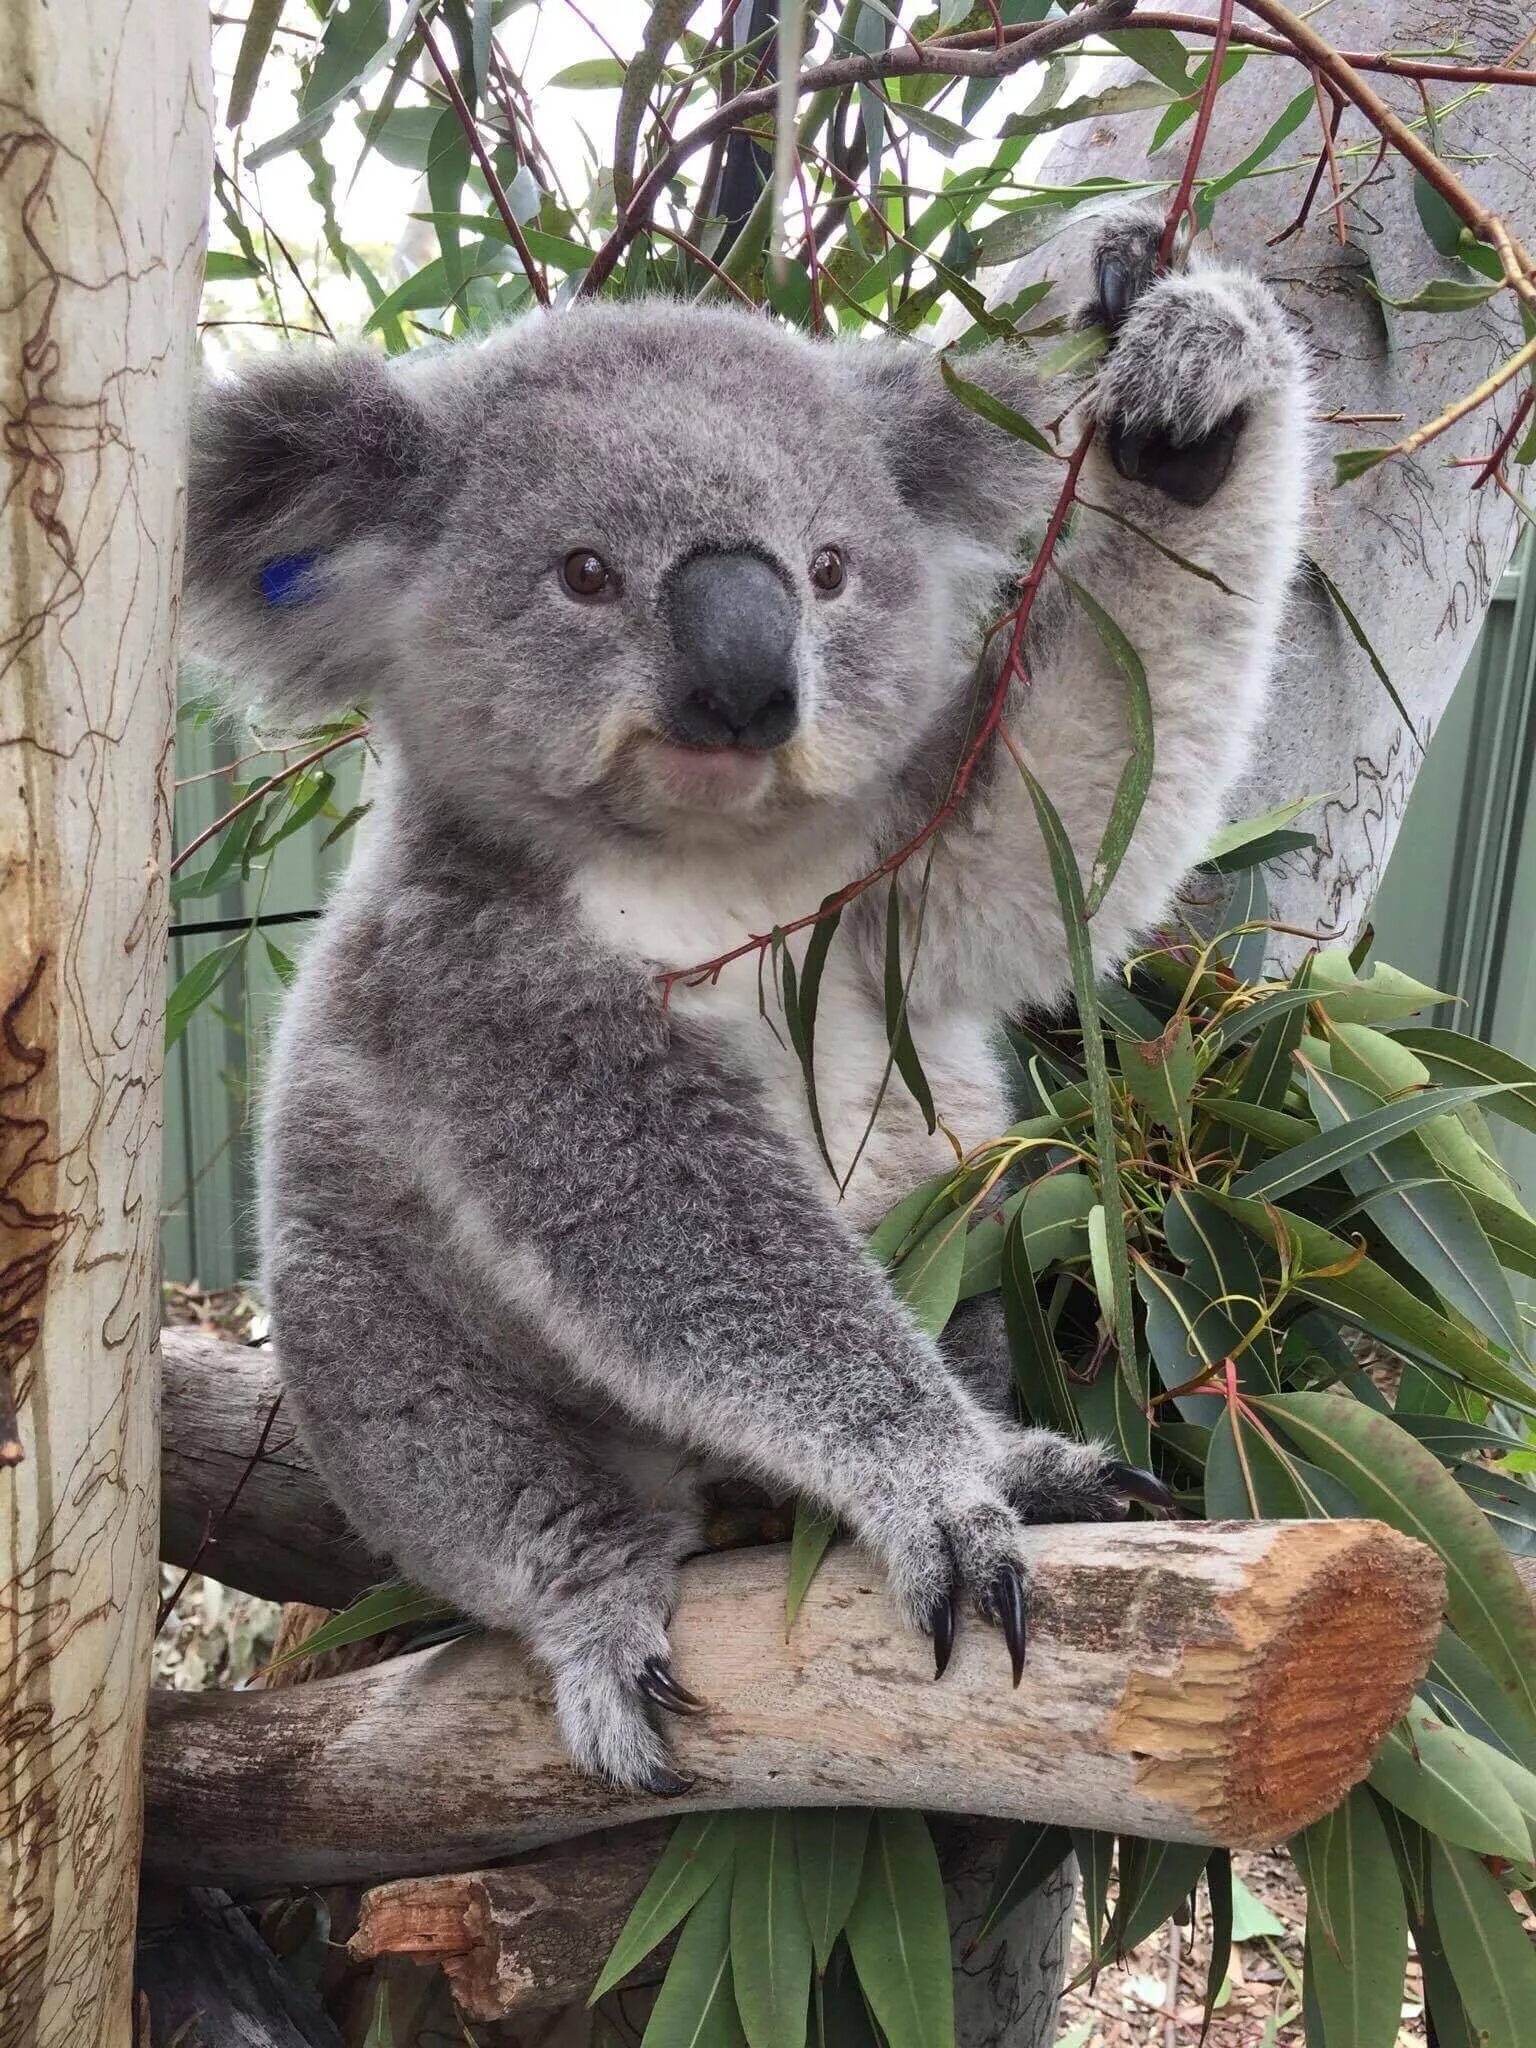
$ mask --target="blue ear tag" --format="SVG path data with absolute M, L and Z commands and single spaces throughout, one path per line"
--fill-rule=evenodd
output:
M 276 558 L 262 565 L 259 574 L 261 589 L 268 606 L 284 608 L 309 602 L 316 594 L 314 573 L 321 558 L 318 554 L 310 553 Z

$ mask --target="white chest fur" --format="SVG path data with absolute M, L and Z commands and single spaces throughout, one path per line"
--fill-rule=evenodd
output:
M 731 1056 L 758 1079 L 775 1122 L 804 1150 L 812 1176 L 833 1204 L 839 1201 L 839 1183 L 859 1158 L 842 1202 L 852 1224 L 865 1229 L 922 1179 L 954 1162 L 955 1151 L 943 1127 L 931 1136 L 898 1074 L 890 1073 L 882 994 L 852 938 L 839 933 L 826 960 L 816 1018 L 814 1073 L 823 1132 L 835 1173 L 830 1173 L 816 1146 L 803 1071 L 789 1038 L 770 962 L 749 955 L 725 968 L 714 985 L 672 985 L 671 1007 L 721 1032 Z M 845 849 L 790 865 L 777 855 L 772 881 L 744 857 L 666 853 L 603 857 L 582 870 L 574 889 L 594 940 L 655 971 L 691 967 L 800 916 L 859 871 L 857 855 Z M 999 1132 L 1007 1118 L 986 1020 L 940 1008 L 914 1022 L 914 1036 L 942 1123 L 966 1149 Z M 797 965 L 803 960 L 808 931 L 788 941 Z

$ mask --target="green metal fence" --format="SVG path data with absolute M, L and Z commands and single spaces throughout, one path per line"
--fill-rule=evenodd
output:
M 1526 549 L 1501 583 L 1475 654 L 1429 750 L 1376 904 L 1375 919 L 1382 958 L 1463 999 L 1448 1018 L 1536 1063 L 1536 808 L 1532 788 L 1536 733 L 1536 558 Z M 222 1289 L 250 1276 L 254 1268 L 252 1111 L 282 982 L 259 940 L 191 1022 L 169 1058 L 166 1089 L 164 1264 L 167 1277 Z M 322 830 L 309 829 L 278 846 L 264 882 L 234 882 L 217 896 L 183 906 L 180 914 L 202 921 L 313 907 L 350 854 L 350 839 L 324 850 Z M 229 736 L 188 719 L 178 736 L 177 844 L 184 845 L 229 806 L 228 781 L 218 773 L 237 758 Z M 1536 1189 L 1536 1136 L 1496 1122 L 1507 1163 L 1528 1191 Z M 172 982 L 226 938 L 216 935 L 172 942 Z M 351 750 L 337 758 L 338 805 L 355 802 L 361 773 Z M 312 927 L 293 923 L 270 932 L 283 954 L 296 959 Z

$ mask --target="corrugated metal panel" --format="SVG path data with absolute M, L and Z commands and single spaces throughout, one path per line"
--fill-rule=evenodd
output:
M 239 965 L 191 1020 L 167 1061 L 162 1252 L 165 1277 L 214 1289 L 235 1285 L 254 1273 L 254 1136 L 250 1114 L 283 987 L 260 935 L 249 944 Z M 267 873 L 180 905 L 174 915 L 178 921 L 199 922 L 315 907 L 350 855 L 350 838 L 322 851 L 327 824 L 300 830 L 273 851 Z M 225 773 L 241 752 L 227 731 L 182 719 L 177 740 L 176 844 L 183 846 L 230 807 L 229 782 Z M 227 934 L 173 939 L 167 985 L 173 986 L 198 958 L 227 942 Z M 329 762 L 338 781 L 334 802 L 343 811 L 357 801 L 362 771 L 354 749 Z M 313 926 L 299 923 L 273 928 L 268 936 L 288 958 L 298 959 Z

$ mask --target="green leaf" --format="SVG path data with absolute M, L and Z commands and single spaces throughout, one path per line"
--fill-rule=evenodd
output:
M 912 1237 L 935 1203 L 956 1182 L 956 1171 L 950 1170 L 930 1178 L 895 1205 L 874 1229 L 868 1240 L 869 1252 L 880 1264 L 889 1265 Z
M 860 1887 L 845 1929 L 861 1988 L 891 2048 L 954 2048 L 955 2038 L 951 1948 L 943 1882 L 927 1826 L 920 1814 L 891 1810 L 873 1816 Z
M 1206 1874 L 1212 1929 L 1200 2042 L 1205 2040 L 1230 1964 L 1234 1928 L 1235 1880 L 1233 1875 L 1231 1853 L 1223 1848 L 1211 1851 L 1207 1865 Z
M 1351 450 L 1336 451 L 1333 458 L 1334 470 L 1333 483 L 1336 488 L 1363 475 L 1384 461 L 1393 451 L 1387 447 L 1368 447 Z
M 1002 1300 L 1014 1381 L 1027 1414 L 1040 1423 L 1052 1426 L 1070 1437 L 1081 1435 L 1064 1367 L 1049 1324 L 1040 1305 L 1021 1209 L 1012 1219 L 1005 1233 L 1001 1261 Z M 1088 1215 L 1096 1208 L 1090 1184 Z
M 232 130 L 240 127 L 249 115 L 263 66 L 267 58 L 282 12 L 283 0 L 250 0 L 224 118 L 225 127 Z
M 1190 52 L 1170 29 L 1134 27 L 1108 32 L 1105 40 L 1181 97 L 1189 91 L 1188 71 Z
M 1340 1170 L 1431 1120 L 1490 1093 L 1486 1088 L 1433 1089 L 1378 1107 L 1350 1121 L 1321 1130 L 1314 1136 L 1249 1171 L 1233 1184 L 1233 1193 L 1240 1197 L 1273 1200 Z
M 1235 1876 L 1231 1879 L 1232 1897 L 1232 1940 L 1239 1943 L 1257 1940 L 1266 1937 L 1283 1938 L 1287 1931 L 1285 1925 Z
M 1297 93 L 1272 123 L 1256 146 L 1228 171 L 1204 184 L 1199 195 L 1197 214 L 1202 227 L 1208 224 L 1216 200 L 1223 194 L 1245 180 L 1277 151 L 1280 146 L 1314 110 L 1316 103 L 1313 89 L 1309 84 Z
M 1416 172 L 1414 186 L 1415 203 L 1426 232 L 1439 254 L 1460 261 L 1491 279 L 1502 279 L 1503 273 L 1497 251 L 1477 240 L 1448 203 L 1420 172 Z
M 1438 1837 L 1484 1854 L 1498 1854 L 1515 1861 L 1525 1861 L 1532 1853 L 1530 1834 L 1520 1809 L 1496 1773 L 1481 1757 L 1491 1754 L 1485 1744 L 1441 1722 L 1420 1707 L 1386 1738 L 1372 1765 L 1369 1782 L 1374 1790 Z
M 408 0 L 391 36 L 337 90 L 325 98 L 310 102 L 308 94 L 301 120 L 246 155 L 245 170 L 257 171 L 270 161 L 322 134 L 344 100 L 362 87 L 379 71 L 395 61 L 414 29 L 422 0 Z M 382 5 L 384 0 L 354 0 L 359 9 Z M 359 42 L 370 17 L 359 13 Z
M 362 2048 L 397 2048 L 396 2036 L 391 2015 L 391 1989 L 389 1980 L 381 1978 L 376 1987 L 373 2006 Z M 194 2022 L 194 2035 L 200 2031 Z
M 1038 1278 L 1053 1264 L 1082 1256 L 1087 1250 L 1086 1225 L 1097 1196 L 1087 1175 L 1079 1171 L 1057 1170 L 1036 1181 L 1004 1202 L 1001 1223 L 986 1218 L 972 1228 L 967 1247 L 967 1265 L 960 1291 L 960 1300 L 1001 1286 L 1005 1237 L 1009 1225 L 1018 1217 L 1021 1242 L 1032 1271 Z
M 456 1617 L 458 1610 L 450 1603 L 405 1581 L 392 1581 L 361 1594 L 346 1609 L 327 1620 L 295 1646 L 272 1658 L 265 1668 L 272 1671 L 296 1661 L 305 1660 L 418 1623 L 439 1621 Z
M 1208 1845 L 1192 1846 L 1123 1835 L 1120 1839 L 1118 1895 L 1106 1942 L 1115 1958 L 1123 1958 L 1160 1929 L 1191 1896 L 1211 1854 Z
M 1089 499 L 1079 492 L 1076 502 L 1082 509 L 1109 520 L 1130 532 L 1166 559 L 1199 580 L 1212 584 L 1228 596 L 1239 597 L 1244 595 L 1225 582 L 1215 571 L 1178 552 L 1153 532 L 1130 518 L 1123 512 Z
M 825 1974 L 859 1889 L 871 1819 L 867 1810 L 855 1808 L 804 1809 L 795 1816 L 797 1854 L 805 1916 L 809 1926 L 818 1971 Z
M 1086 895 L 1085 915 L 1091 919 L 1103 901 L 1128 848 L 1146 799 L 1154 768 L 1154 734 L 1149 690 L 1143 661 L 1116 622 L 1081 584 L 1061 569 L 1057 572 L 1093 625 L 1111 661 L 1126 682 L 1126 711 L 1133 749 L 1121 773 L 1093 866 Z
M 885 1028 L 893 1060 L 907 1088 L 924 1117 L 930 1135 L 937 1127 L 932 1095 L 911 1034 L 907 998 L 907 982 L 902 969 L 900 876 L 893 872 L 887 902 L 884 990 Z
M 167 999 L 164 1046 L 168 1051 L 180 1038 L 195 1012 L 214 992 L 242 957 L 249 937 L 249 932 L 243 932 L 229 942 L 202 956 L 177 982 Z
M 1095 1971 L 1107 1959 L 1104 1939 L 1109 1883 L 1115 1852 L 1115 1835 L 1109 1832 L 1071 1828 L 1070 1834 L 1082 1886 L 1083 1910 L 1087 1927 L 1091 1971 Z
M 1465 1849 L 1431 1839 L 1431 1894 L 1436 1923 L 1458 1994 L 1482 2048 L 1526 2048 L 1536 2007 L 1536 1950 L 1507 1895 L 1476 1856 Z
M 1197 1078 L 1192 1028 L 1188 1016 L 1184 1014 L 1156 1039 L 1143 1042 L 1116 1036 L 1115 1046 L 1118 1063 L 1129 1094 L 1147 1107 L 1156 1123 L 1184 1142 L 1188 1141 L 1190 1106 Z
M 1046 437 L 1031 421 L 981 386 L 960 376 L 954 369 L 947 354 L 941 354 L 939 360 L 941 375 L 951 394 L 970 410 L 1010 435 L 1025 442 L 1048 456 L 1054 456 L 1055 452 Z
M 1018 1906 L 1040 1889 L 1072 1854 L 1072 1838 L 1066 1828 L 1040 1823 L 1018 1823 L 1011 1829 L 996 1868 L 991 1894 L 975 1941 L 980 1946 Z
M 746 2048 L 746 2040 L 736 2008 L 732 1970 L 732 1883 L 728 1873 L 717 1874 L 687 1919 L 645 2031 L 643 2048 Z
M 1465 280 L 1439 278 L 1431 280 L 1410 297 L 1397 299 L 1383 292 L 1367 277 L 1366 286 L 1383 305 L 1396 309 L 1439 314 L 1464 311 L 1477 306 L 1494 296 L 1503 288 L 1502 282 L 1478 284 Z
M 815 1032 L 820 988 L 828 952 L 841 920 L 841 909 L 828 910 L 825 900 L 806 946 L 802 970 L 797 978 L 793 959 L 786 945 L 779 954 L 784 1012 L 794 1051 L 801 1067 L 811 1125 L 821 1157 L 835 1179 L 836 1173 L 826 1142 L 815 1082 Z
M 567 66 L 547 81 L 547 87 L 580 90 L 602 90 L 622 87 L 627 73 L 627 66 L 617 58 L 607 56 L 582 60 Z
M 1365 655 L 1376 677 L 1386 692 L 1408 732 L 1418 741 L 1417 729 L 1385 666 L 1357 617 L 1338 587 L 1316 561 L 1309 558 L 1311 569 L 1326 591 L 1352 637 Z M 1348 480 L 1340 467 L 1352 458 L 1339 454 L 1335 459 L 1335 484 Z M 1373 467 L 1374 463 L 1366 463 L 1363 468 Z M 1356 455 L 1374 451 L 1355 451 Z M 1363 469 L 1351 473 L 1364 473 Z
M 1164 1209 L 1163 1228 L 1168 1246 L 1185 1267 L 1187 1276 L 1231 1322 L 1236 1340 L 1247 1340 L 1237 1359 L 1239 1387 L 1246 1391 L 1270 1390 L 1277 1385 L 1277 1355 L 1273 1331 L 1259 1325 L 1267 1295 L 1250 1239 L 1225 1213 L 1204 1198 L 1200 1191 L 1187 1187 L 1180 1190 Z
M 680 1821 L 627 1919 L 590 1994 L 590 2006 L 623 1980 L 662 1942 L 706 1894 L 720 1893 L 719 1900 L 712 1899 L 711 1916 L 718 1916 L 722 1946 L 729 1921 L 731 1884 L 726 1876 L 735 1854 L 738 1815 L 718 1812 L 691 1815 Z
M 1259 816 L 1227 824 L 1212 836 L 1203 859 L 1204 864 L 1211 864 L 1257 841 L 1266 839 L 1290 824 L 1301 812 L 1327 799 L 1324 793 L 1304 797 L 1279 806 Z
M 835 1512 L 801 1497 L 797 1502 L 791 1541 L 786 1599 L 786 1638 L 790 1632 L 810 1586 L 837 1531 L 838 1523 Z
M 1305 1465 L 1289 1455 L 1231 1404 L 1224 1404 L 1211 1434 L 1204 1475 L 1204 1505 L 1208 1520 L 1316 1519 L 1329 1512 L 1304 1477 Z
M 813 1987 L 817 2048 L 883 2048 L 861 1991 L 846 1940 L 838 1942 L 829 1968 L 824 1977 L 818 1976 Z
M 205 254 L 204 273 L 205 283 L 232 280 L 243 280 L 266 275 L 265 268 L 261 263 L 249 257 L 233 252 L 210 250 Z
M 1367 1197 L 1371 1220 L 1445 1302 L 1516 1358 L 1525 1356 L 1523 1329 L 1511 1290 L 1467 1200 L 1460 1190 L 1437 1174 L 1432 1156 L 1416 1138 L 1402 1138 L 1372 1146 L 1364 1155 L 1341 1164 L 1346 1181 L 1355 1192 Z M 1388 1105 L 1367 1085 L 1313 1068 L 1306 1075 L 1307 1092 L 1320 1125 L 1343 1134 L 1353 1132 Z M 1432 1091 L 1417 1098 L 1419 1105 L 1433 1098 Z
M 1116 1152 L 1117 1138 L 1115 1114 L 1098 1015 L 1096 976 L 1077 861 L 1059 815 L 1037 778 L 1023 765 L 1019 766 L 1039 822 L 1063 920 L 1081 1029 L 1092 1111 L 1105 1244 L 1111 1284 L 1110 1297 L 1102 1304 L 1117 1342 L 1119 1374 L 1128 1400 L 1139 1410 L 1143 1396 L 1136 1368 L 1132 1287 Z M 1121 1444 L 1133 1463 L 1138 1461 L 1139 1442 L 1121 1436 Z
M 1446 1567 L 1448 1617 L 1460 1635 L 1482 1660 L 1501 1690 L 1536 1726 L 1536 1607 L 1487 1521 L 1433 1456 L 1390 1419 L 1338 1396 L 1295 1392 L 1256 1400 L 1254 1405 L 1281 1423 L 1308 1456 L 1350 1488 L 1367 1514 L 1375 1515 L 1432 1548 Z
M 285 990 L 290 987 L 297 973 L 297 964 L 268 937 L 265 941 L 265 947 L 269 962 L 281 985 Z
M 730 1954 L 737 2012 L 751 2048 L 805 2048 L 813 1944 L 803 1902 L 796 1848 L 795 1816 L 785 1809 L 739 1813 L 736 1819 L 736 1856 L 730 1915 Z
M 1407 1957 L 1407 1921 L 1401 1886 L 1387 1833 L 1369 1792 L 1358 1786 L 1335 1811 L 1316 1823 L 1290 1845 L 1306 1882 L 1312 1914 L 1308 1925 L 1308 1962 L 1329 2048 L 1392 2048 L 1397 2037 Z
M 942 1334 L 956 1306 L 966 1255 L 967 1228 L 965 1215 L 959 1210 L 942 1214 L 891 1272 L 892 1284 L 921 1328 L 933 1338 Z
M 507 243 L 488 236 L 477 247 L 459 252 L 453 275 L 448 262 L 441 256 L 430 261 L 374 306 L 364 327 L 365 334 L 377 330 L 402 313 L 449 307 L 469 282 L 479 277 L 504 278 L 509 270 L 518 268 L 518 259 Z
M 1526 1129 L 1536 1131 L 1536 1070 L 1503 1050 L 1482 1043 L 1462 1033 L 1431 1027 L 1411 1027 L 1394 1034 L 1396 1041 L 1418 1055 L 1438 1083 L 1481 1081 L 1497 1085 L 1502 1091 L 1489 1102 L 1490 1108 Z
M 329 13 L 320 48 L 299 96 L 300 110 L 305 113 L 356 88 L 370 72 L 373 60 L 389 39 L 390 0 L 336 0 Z
M 1006 118 L 998 131 L 1000 138 L 1031 137 L 1089 120 L 1112 117 L 1119 114 L 1166 106 L 1177 95 L 1172 87 L 1154 79 L 1144 79 L 1107 87 L 1096 95 L 1080 97 L 1064 104 L 1034 112 L 1027 111 Z

